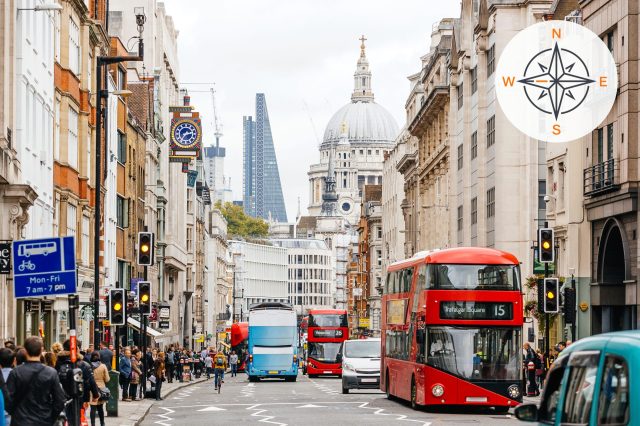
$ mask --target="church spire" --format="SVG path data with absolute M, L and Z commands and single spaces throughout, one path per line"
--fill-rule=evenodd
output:
M 325 180 L 325 185 L 324 192 L 322 195 L 323 202 L 322 207 L 322 212 L 324 216 L 335 216 L 337 211 L 337 206 L 338 196 L 335 190 L 336 185 L 334 160 L 335 152 L 335 144 L 332 144 L 329 156 L 328 171 Z
M 353 102 L 373 102 L 374 96 L 371 90 L 371 73 L 369 69 L 369 64 L 366 55 L 366 50 L 365 41 L 367 40 L 363 34 L 360 39 L 361 43 L 360 48 L 360 56 L 357 63 L 357 67 L 354 76 L 354 90 L 351 98 Z

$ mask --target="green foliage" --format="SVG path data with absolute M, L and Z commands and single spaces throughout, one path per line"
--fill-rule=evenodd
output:
M 229 202 L 223 204 L 219 201 L 217 201 L 215 207 L 221 211 L 227 222 L 227 230 L 229 235 L 247 238 L 263 238 L 268 236 L 269 226 L 262 218 L 256 218 L 246 215 L 242 207 Z

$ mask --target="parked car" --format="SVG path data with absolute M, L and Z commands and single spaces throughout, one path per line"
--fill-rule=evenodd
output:
M 526 404 L 516 407 L 515 414 L 518 419 L 543 425 L 563 425 L 567 424 L 600 425 L 610 424 L 621 425 L 640 425 L 640 404 L 630 404 L 640 400 L 640 331 L 624 331 L 598 335 L 583 339 L 571 345 L 561 353 L 548 372 L 540 405 Z
M 380 385 L 380 362 L 381 342 L 380 338 L 367 338 L 369 339 L 351 340 L 347 340 L 343 342 L 337 359 L 342 362 L 342 393 L 347 394 L 350 389 L 379 389 Z

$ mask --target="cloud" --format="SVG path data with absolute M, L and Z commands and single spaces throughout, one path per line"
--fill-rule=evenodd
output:
M 404 123 L 404 107 L 409 87 L 406 77 L 420 69 L 420 56 L 428 51 L 432 24 L 445 17 L 458 17 L 460 2 L 449 0 L 440 2 L 420 0 L 386 1 L 376 0 L 219 0 L 165 0 L 167 12 L 173 16 L 179 35 L 180 82 L 216 82 L 218 114 L 224 125 L 224 135 L 220 142 L 228 149 L 224 173 L 231 177 L 235 200 L 242 197 L 242 115 L 254 115 L 256 91 L 265 93 L 289 221 L 295 218 L 298 196 L 305 214 L 309 193 L 307 174 L 310 165 L 319 159 L 318 142 L 331 115 L 350 100 L 361 34 L 367 37 L 367 54 L 372 72 L 372 87 L 378 102 L 390 111 L 401 127 Z M 210 94 L 195 91 L 207 90 L 209 86 L 184 85 L 191 91 L 192 103 L 203 115 L 205 144 L 213 143 L 213 110 Z

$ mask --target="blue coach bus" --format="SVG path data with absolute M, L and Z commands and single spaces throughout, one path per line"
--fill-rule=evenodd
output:
M 270 302 L 251 305 L 249 312 L 249 332 L 248 345 L 249 361 L 246 371 L 250 381 L 254 382 L 264 378 L 283 378 L 287 381 L 296 381 L 298 372 L 297 343 L 298 338 L 296 313 L 290 304 Z

